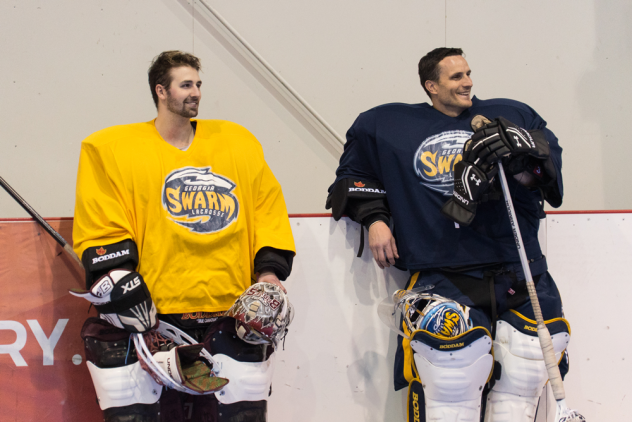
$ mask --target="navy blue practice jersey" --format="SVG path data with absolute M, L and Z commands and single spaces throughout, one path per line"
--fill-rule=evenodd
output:
M 472 106 L 457 117 L 450 117 L 438 111 L 428 104 L 404 104 L 396 103 L 379 106 L 360 114 L 347 133 L 347 141 L 336 175 L 336 181 L 347 178 L 363 181 L 378 181 L 384 185 L 394 225 L 393 230 L 400 257 L 396 265 L 415 270 L 504 262 L 514 262 L 519 260 L 504 200 L 492 200 L 479 204 L 474 222 L 469 227 L 460 227 L 440 213 L 443 204 L 452 196 L 454 164 L 460 160 L 463 146 L 473 133 L 470 124 L 473 117 L 480 114 L 492 120 L 501 116 L 526 129 L 539 129 L 544 132 L 550 145 L 552 160 L 556 169 L 559 192 L 562 196 L 561 155 L 562 150 L 555 135 L 546 128 L 546 122 L 531 108 L 525 104 L 507 99 L 480 100 L 474 97 Z M 528 258 L 541 257 L 541 251 L 537 237 L 539 219 L 543 217 L 540 203 L 542 196 L 538 190 L 530 190 L 508 177 L 509 185 Z

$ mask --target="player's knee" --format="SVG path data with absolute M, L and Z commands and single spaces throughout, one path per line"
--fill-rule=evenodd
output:
M 415 414 L 420 412 L 419 406 L 425 402 L 424 410 L 427 420 L 453 420 L 456 414 L 459 420 L 479 419 L 481 411 L 481 397 L 486 384 L 490 378 L 493 365 L 493 358 L 491 354 L 492 340 L 487 330 L 481 327 L 475 327 L 455 337 L 450 338 L 430 333 L 424 330 L 416 331 L 411 340 L 410 345 L 414 352 L 415 365 L 419 378 L 412 381 L 409 393 L 409 405 L 411 396 L 413 405 L 409 407 L 409 421 L 424 421 Z M 418 398 L 421 394 L 415 390 L 420 384 L 423 391 L 423 401 Z M 413 407 L 417 396 L 417 408 Z
M 494 352 L 496 361 L 501 365 L 500 378 L 494 386 L 494 391 L 501 391 L 524 396 L 539 396 L 542 388 L 548 379 L 541 347 L 537 333 L 537 327 L 535 321 L 528 319 L 514 311 L 510 311 L 497 322 L 496 338 L 494 342 Z M 570 327 L 567 321 L 561 317 L 544 322 L 550 332 L 557 361 L 561 360 L 570 340 Z
M 250 402 L 265 401 L 270 393 L 275 356 L 272 347 L 267 345 L 254 345 L 246 342 L 239 338 L 236 332 L 234 318 L 222 318 L 210 327 L 205 338 L 205 347 L 213 355 L 213 359 L 219 364 L 218 375 L 231 380 L 216 396 L 221 405 L 233 404 L 239 402 Z
M 85 323 L 81 334 L 84 341 L 87 364 L 97 396 L 97 400 L 106 420 L 117 421 L 153 421 L 159 414 L 158 402 L 163 388 L 152 378 L 150 374 L 143 370 L 136 356 L 135 350 L 128 333 L 110 325 L 104 321 L 96 318 L 90 318 Z
M 499 375 L 492 390 L 487 399 L 486 421 L 506 420 L 507 415 L 511 415 L 511 420 L 520 421 L 530 421 L 534 419 L 537 405 L 542 389 L 548 380 L 548 376 L 538 336 L 535 321 L 528 319 L 514 311 L 510 311 L 497 322 L 496 338 L 494 342 L 494 353 Z M 570 328 L 567 321 L 561 317 L 545 322 L 550 333 L 556 358 L 559 363 L 564 356 L 565 351 L 570 339 Z

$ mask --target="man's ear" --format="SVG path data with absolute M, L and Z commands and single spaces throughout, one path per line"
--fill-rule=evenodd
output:
M 163 85 L 158 84 L 155 86 L 155 90 L 157 95 L 159 99 L 165 100 L 167 97 L 167 91 L 164 87 Z
M 434 81 L 430 80 L 426 80 L 424 86 L 425 84 L 425 87 L 430 93 L 435 95 L 438 93 L 437 86 L 436 87 L 437 83 Z

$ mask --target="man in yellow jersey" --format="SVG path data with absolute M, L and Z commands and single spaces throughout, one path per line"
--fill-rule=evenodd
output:
M 86 286 L 93 298 L 107 297 L 110 302 L 103 304 L 93 299 L 101 318 L 89 318 L 81 331 L 86 347 L 86 357 L 106 421 L 154 421 L 163 420 L 246 421 L 266 421 L 266 402 L 264 398 L 233 391 L 230 404 L 215 395 L 190 396 L 173 390 L 153 391 L 147 372 L 133 369 L 138 362 L 130 334 L 147 332 L 158 324 L 157 319 L 170 323 L 205 344 L 207 351 L 229 356 L 232 362 L 261 362 L 270 358 L 271 349 L 242 341 L 235 329 L 235 320 L 221 316 L 253 282 L 264 282 L 274 290 L 286 292 L 281 283 L 290 274 L 295 248 L 281 188 L 265 161 L 261 145 L 249 131 L 235 123 L 219 120 L 196 120 L 201 98 L 200 62 L 196 56 L 178 51 L 165 51 L 155 58 L 148 72 L 151 92 L 158 111 L 155 119 L 148 122 L 111 127 L 94 133 L 83 141 L 78 172 L 73 240 L 74 248 L 86 267 Z M 111 387 L 112 379 L 124 377 L 129 373 L 132 381 Z M 239 382 L 229 374 L 230 384 L 238 390 Z M 269 371 L 257 376 L 270 379 Z

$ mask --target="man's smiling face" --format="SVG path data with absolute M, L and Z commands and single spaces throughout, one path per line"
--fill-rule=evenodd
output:
M 459 55 L 445 57 L 438 65 L 440 70 L 439 81 L 426 81 L 426 87 L 430 91 L 433 104 L 433 107 L 447 115 L 455 117 L 459 115 L 466 109 L 472 106 L 471 95 L 471 90 L 473 83 L 470 77 L 471 71 L 467 62 L 463 57 Z

